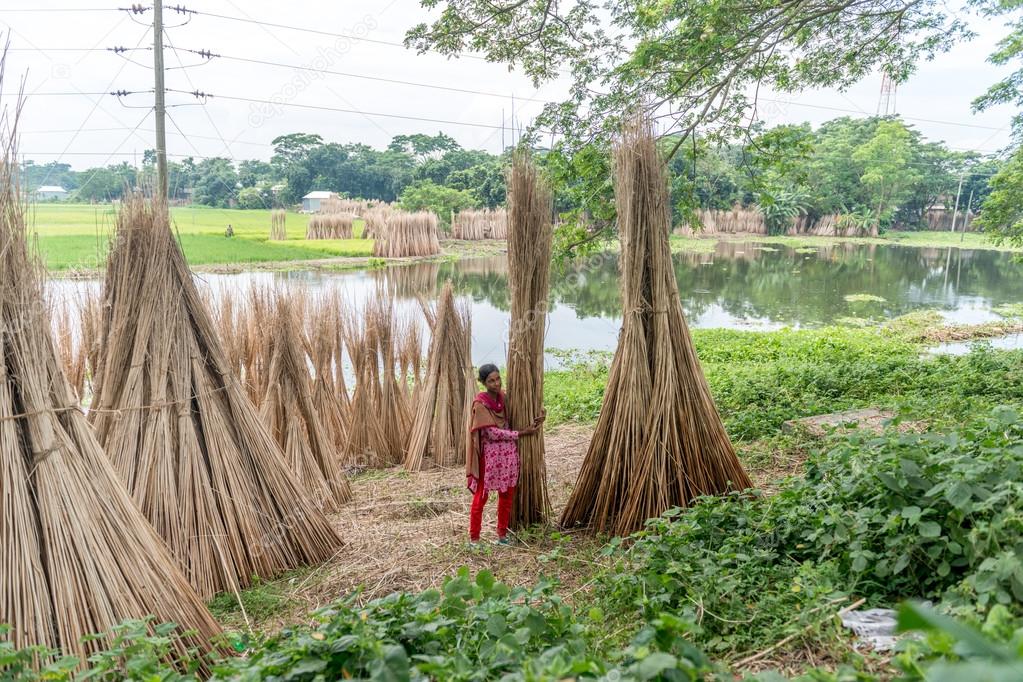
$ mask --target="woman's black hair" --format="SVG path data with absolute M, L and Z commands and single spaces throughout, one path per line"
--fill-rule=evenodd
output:
M 481 384 L 485 384 L 487 378 L 491 374 L 500 371 L 496 365 L 487 363 L 479 367 L 479 381 Z

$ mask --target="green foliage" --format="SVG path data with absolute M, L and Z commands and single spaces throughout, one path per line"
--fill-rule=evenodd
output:
M 758 200 L 758 207 L 764 217 L 765 224 L 769 235 L 778 235 L 785 234 L 795 219 L 807 211 L 808 198 L 805 194 L 794 188 L 766 188 L 760 192 Z
M 993 236 L 998 243 L 1006 241 L 1016 246 L 1023 246 L 1023 148 L 1018 148 L 1006 163 L 990 181 L 991 192 L 982 205 L 981 213 L 974 223 L 985 232 Z
M 924 634 L 924 641 L 911 640 L 895 660 L 906 673 L 905 679 L 914 682 L 959 682 L 963 680 L 974 680 L 978 682 L 1010 682 L 1023 679 L 1023 622 L 1012 617 L 1006 608 L 997 605 L 990 610 L 980 629 L 948 617 L 925 606 L 908 603 L 899 608 L 899 628 L 901 632 L 918 632 Z
M 697 352 L 728 432 L 735 441 L 750 441 L 776 434 L 786 420 L 860 407 L 889 407 L 934 419 L 950 421 L 1004 401 L 1023 401 L 1023 353 L 978 349 L 965 356 L 922 357 L 920 347 L 903 339 L 916 337 L 927 322 L 904 322 L 885 330 L 832 327 L 816 330 L 782 330 L 774 332 L 751 332 L 715 329 L 695 329 L 692 333 Z M 602 402 L 609 356 L 596 354 L 586 358 L 566 357 L 562 369 L 546 373 L 545 402 L 551 422 L 596 420 Z
M 315 626 L 289 628 L 255 646 L 246 658 L 227 661 L 216 668 L 214 679 L 274 679 L 305 680 L 326 679 L 419 680 L 487 680 L 594 679 L 611 674 L 621 680 L 697 680 L 709 667 L 706 658 L 683 639 L 688 623 L 665 615 L 651 621 L 625 649 L 606 654 L 592 646 L 587 631 L 594 618 L 580 618 L 557 596 L 550 582 L 531 588 L 513 588 L 497 582 L 486 570 L 472 578 L 464 567 L 440 589 L 415 594 L 397 593 L 359 607 L 354 596 L 317 612 Z
M 399 199 L 402 209 L 409 211 L 430 211 L 436 214 L 442 225 L 450 226 L 452 212 L 478 207 L 478 198 L 470 191 L 453 189 L 436 184 L 430 180 L 425 180 L 405 188 Z
M 908 596 L 942 598 L 946 606 L 967 613 L 984 612 L 999 604 L 1019 614 L 1023 584 L 1023 482 L 1023 423 L 1016 412 L 1003 407 L 955 432 L 915 434 L 891 430 L 881 437 L 857 434 L 836 439 L 828 449 L 811 457 L 805 475 L 790 479 L 771 497 L 736 495 L 707 499 L 685 512 L 674 510 L 648 524 L 607 579 L 605 611 L 641 621 L 667 610 L 699 621 L 694 642 L 711 651 L 729 653 L 762 646 L 794 632 L 816 631 L 816 637 L 827 639 L 830 614 L 853 593 L 884 604 Z M 625 546 L 614 541 L 607 551 L 617 555 Z

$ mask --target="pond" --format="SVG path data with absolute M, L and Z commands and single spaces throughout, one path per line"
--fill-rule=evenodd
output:
M 843 243 L 796 249 L 771 243 L 721 241 L 707 253 L 682 253 L 674 256 L 675 269 L 685 313 L 692 327 L 721 327 L 754 330 L 875 322 L 923 309 L 939 309 L 950 323 L 977 323 L 997 319 L 995 307 L 1023 301 L 1023 267 L 1014 262 L 1011 254 L 985 250 L 935 249 L 869 244 Z M 352 301 L 364 300 L 380 288 L 393 293 L 402 308 L 416 309 L 418 297 L 434 298 L 445 281 L 451 279 L 459 296 L 471 306 L 474 342 L 473 354 L 475 362 L 502 360 L 506 350 L 509 297 L 506 258 L 501 256 L 444 263 L 424 263 L 345 273 L 299 272 L 196 276 L 212 293 L 256 284 L 290 283 L 314 290 L 340 285 Z M 552 276 L 552 301 L 545 344 L 549 349 L 614 350 L 621 321 L 616 254 L 602 254 L 556 270 Z M 98 283 L 55 282 L 50 283 L 57 299 Z

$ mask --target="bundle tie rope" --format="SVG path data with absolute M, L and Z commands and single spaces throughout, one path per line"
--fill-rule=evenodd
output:
M 91 408 L 87 411 L 81 405 L 72 405 L 61 407 L 54 407 L 24 412 L 0 417 L 0 422 L 17 420 L 52 413 L 78 411 L 84 415 L 89 413 L 106 414 L 121 414 L 129 411 L 160 409 L 188 403 L 196 399 L 207 397 L 230 388 L 230 383 L 223 386 L 200 393 L 195 393 L 185 398 L 177 400 L 116 409 L 104 408 Z

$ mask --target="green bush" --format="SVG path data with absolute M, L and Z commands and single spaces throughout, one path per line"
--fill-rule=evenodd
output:
M 871 406 L 901 409 L 948 424 L 1000 403 L 1023 401 L 1023 351 L 995 351 L 981 344 L 965 356 L 923 356 L 921 347 L 880 331 L 830 327 L 818 330 L 786 330 L 756 333 L 727 330 L 694 330 L 693 338 L 712 393 L 730 436 L 737 441 L 750 441 L 776 434 L 786 420 L 854 408 Z M 577 355 L 561 353 L 563 368 L 545 374 L 545 401 L 552 425 L 566 421 L 593 422 L 598 416 L 607 379 L 610 354 Z
M 953 433 L 900 433 L 894 429 L 882 436 L 855 434 L 836 439 L 830 448 L 810 458 L 805 476 L 789 479 L 773 497 L 740 494 L 706 499 L 687 511 L 673 510 L 650 522 L 606 578 L 604 610 L 640 622 L 662 612 L 681 613 L 702 623 L 695 642 L 713 652 L 734 652 L 776 641 L 783 635 L 815 629 L 816 621 L 836 611 L 822 607 L 850 595 L 866 596 L 870 602 L 889 604 L 908 597 L 943 599 L 943 606 L 968 616 L 982 614 L 997 604 L 1023 615 L 1023 421 L 1013 409 L 999 408 Z M 615 552 L 625 545 L 615 540 L 608 551 Z M 828 636 L 823 620 L 815 635 Z

